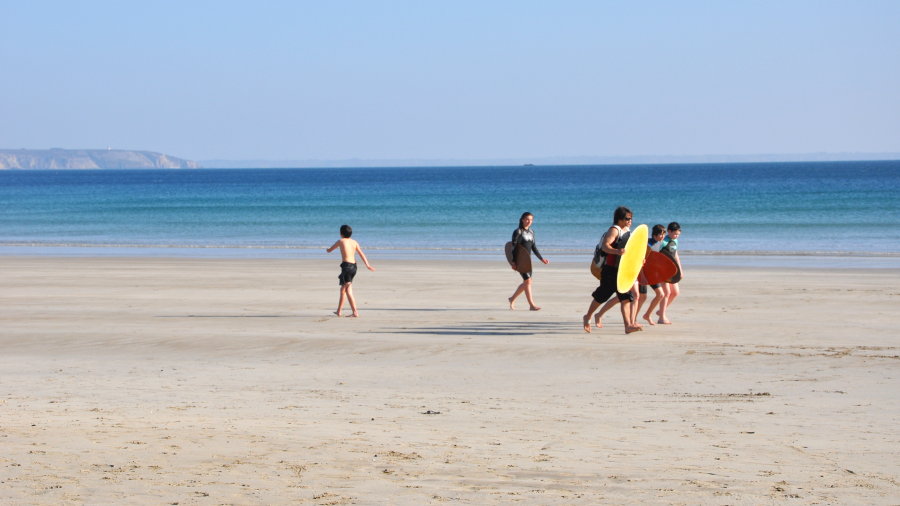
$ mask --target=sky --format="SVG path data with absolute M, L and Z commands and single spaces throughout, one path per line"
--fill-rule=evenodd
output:
M 125 2 L 117 0 L 0 0 L 0 149 L 99 148 L 150 150 L 194 160 L 488 159 L 599 156 L 657 156 L 900 152 L 900 0 L 622 1 L 455 0 L 451 1 L 160 0 Z

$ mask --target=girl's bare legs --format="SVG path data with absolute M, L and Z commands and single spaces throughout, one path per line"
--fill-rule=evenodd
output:
M 675 300 L 680 294 L 680 289 L 678 283 L 673 283 L 675 284 L 670 284 L 670 288 L 669 297 L 667 303 L 667 308 L 671 306 Z
M 536 311 L 542 309 L 536 305 L 533 299 L 532 290 L 532 279 L 530 278 L 524 282 L 526 283 L 525 291 L 525 295 L 530 307 L 530 310 Z
M 667 317 L 666 312 L 680 293 L 679 285 L 676 283 L 667 283 L 668 290 L 667 291 L 667 296 L 664 302 L 665 306 L 665 310 L 661 309 L 662 313 L 660 314 L 660 318 L 659 323 L 667 324 L 671 324 L 671 322 Z M 662 306 L 663 303 L 659 304 Z
M 530 307 L 530 310 L 536 311 L 541 309 L 540 307 L 536 306 L 533 300 L 532 289 L 532 279 L 528 278 L 519 285 L 513 295 L 509 299 L 510 309 L 514 309 L 514 303 L 516 298 L 524 292 Z
M 656 314 L 659 316 L 658 323 L 663 324 L 671 324 L 666 315 L 666 312 L 670 298 L 669 299 L 671 287 L 675 286 L 669 283 L 665 283 L 661 286 L 665 294 L 665 295 L 660 301 L 659 305 L 659 309 Z
M 515 299 L 522 293 L 524 292 L 525 288 L 525 282 L 523 281 L 517 288 L 512 296 L 508 298 L 509 304 L 510 309 L 513 310 L 514 308 Z
M 662 286 L 654 289 L 655 295 L 654 299 L 650 303 L 647 310 L 643 315 L 642 318 L 647 321 L 651 325 L 655 325 L 655 322 L 651 319 L 651 314 L 654 310 L 666 296 L 664 288 Z

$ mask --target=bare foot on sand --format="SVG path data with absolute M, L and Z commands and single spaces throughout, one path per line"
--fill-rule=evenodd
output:
M 583 317 L 583 327 L 585 332 L 587 333 L 591 333 L 590 315 L 586 315 L 584 316 Z
M 665 324 L 667 325 L 672 324 L 672 322 L 666 318 L 665 318 L 661 312 L 662 311 L 657 311 L 656 313 L 659 317 L 657 323 L 661 324 Z
M 625 328 L 625 334 L 629 334 L 635 332 L 644 330 L 641 328 L 643 327 L 632 326 L 630 326 Z
M 655 323 L 651 318 L 649 313 L 642 315 L 642 318 L 648 322 L 650 326 L 651 325 L 655 325 Z
M 541 310 L 541 307 L 535 306 L 531 306 L 530 309 L 532 311 L 537 311 Z
M 596 315 L 594 318 L 596 328 L 603 328 L 602 322 L 601 319 L 602 318 L 601 315 Z
M 334 311 L 333 314 L 339 317 L 341 316 L 340 312 L 338 311 Z
M 359 316 L 358 312 L 355 312 L 350 315 L 347 317 L 358 318 Z
M 508 298 L 509 304 L 509 308 L 510 310 L 514 310 L 514 301 L 512 297 Z

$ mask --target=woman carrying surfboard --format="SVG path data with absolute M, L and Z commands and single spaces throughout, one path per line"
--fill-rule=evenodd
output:
M 534 221 L 533 213 L 526 212 L 521 215 L 518 228 L 513 232 L 512 239 L 507 245 L 507 258 L 512 269 L 520 273 L 523 280 L 512 296 L 508 298 L 510 310 L 514 310 L 515 299 L 524 292 L 531 310 L 536 311 L 542 309 L 534 303 L 532 291 L 532 275 L 531 252 L 544 264 L 549 264 L 549 260 L 543 258 L 536 246 L 534 232 L 530 227 Z
M 587 312 L 583 317 L 583 327 L 585 332 L 591 333 L 591 324 L 590 320 L 593 313 L 614 294 L 618 296 L 626 334 L 642 330 L 641 326 L 637 324 L 632 313 L 633 296 L 628 286 L 624 292 L 617 291 L 617 282 L 620 258 L 625 252 L 625 245 L 621 231 L 632 223 L 633 214 L 629 208 L 621 206 L 614 211 L 613 224 L 604 234 L 600 245 L 603 258 L 601 270 L 601 284 L 592 294 L 592 299 Z M 646 249 L 646 235 L 644 235 L 644 242 L 642 246 Z

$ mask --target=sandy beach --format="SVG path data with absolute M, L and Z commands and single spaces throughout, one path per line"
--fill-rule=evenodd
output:
M 338 260 L 0 257 L 0 501 L 4 504 L 642 504 L 900 504 L 900 334 L 896 329 L 900 271 L 892 269 L 691 268 L 688 258 L 682 296 L 669 311 L 673 323 L 625 336 L 617 308 L 604 318 L 604 328 L 585 334 L 580 323 L 595 284 L 584 262 L 536 266 L 535 296 L 543 311 L 509 310 L 506 301 L 520 279 L 501 262 L 384 261 L 369 253 L 377 272 L 361 271 L 354 284 L 362 318 L 336 318 Z

